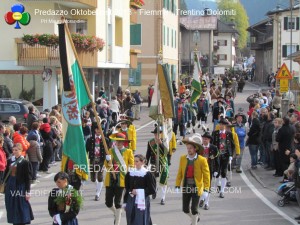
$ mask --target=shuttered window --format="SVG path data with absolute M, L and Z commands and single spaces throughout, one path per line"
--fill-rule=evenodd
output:
M 133 45 L 140 45 L 142 44 L 141 41 L 142 38 L 140 37 L 142 36 L 141 33 L 141 24 L 134 24 L 130 25 L 130 44 Z
M 137 68 L 135 69 L 130 68 L 129 71 L 129 85 L 132 86 L 141 86 L 142 65 L 142 63 L 138 63 Z

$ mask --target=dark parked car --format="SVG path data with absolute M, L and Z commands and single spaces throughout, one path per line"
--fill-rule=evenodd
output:
M 25 100 L 16 99 L 12 99 L 0 98 L 0 122 L 4 123 L 8 123 L 10 115 L 16 117 L 17 123 L 19 123 L 26 124 L 26 120 L 29 112 L 28 109 L 28 108 L 30 105 L 34 105 L 30 102 Z M 37 115 L 39 116 L 39 112 L 35 107 Z

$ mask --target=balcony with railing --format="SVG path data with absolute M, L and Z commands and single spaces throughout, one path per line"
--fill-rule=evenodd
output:
M 37 44 L 33 46 L 29 45 L 25 43 L 18 37 L 15 41 L 17 45 L 17 56 L 18 66 L 49 66 L 60 67 L 59 47 L 51 46 L 44 46 Z M 98 52 L 96 51 L 90 52 L 77 49 L 77 54 L 80 62 L 83 67 L 97 67 Z

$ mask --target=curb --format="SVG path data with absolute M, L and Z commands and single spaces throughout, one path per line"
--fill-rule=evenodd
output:
M 261 184 L 263 188 L 267 188 L 267 187 L 264 183 L 257 175 L 253 170 L 249 168 L 248 170 L 251 175 L 257 182 Z

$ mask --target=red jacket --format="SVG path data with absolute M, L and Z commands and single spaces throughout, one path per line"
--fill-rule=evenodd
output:
M 7 164 L 6 154 L 5 153 L 2 147 L 0 147 L 0 169 L 1 173 L 3 171 L 5 171 Z
M 51 127 L 49 123 L 45 123 L 40 126 L 40 131 L 43 131 L 47 133 L 50 133 L 51 129 Z
M 25 156 L 26 154 L 26 152 L 30 146 L 30 144 L 23 135 L 22 136 L 19 132 L 15 132 L 13 135 L 13 143 L 15 144 L 20 143 L 22 146 L 23 147 L 22 156 Z

